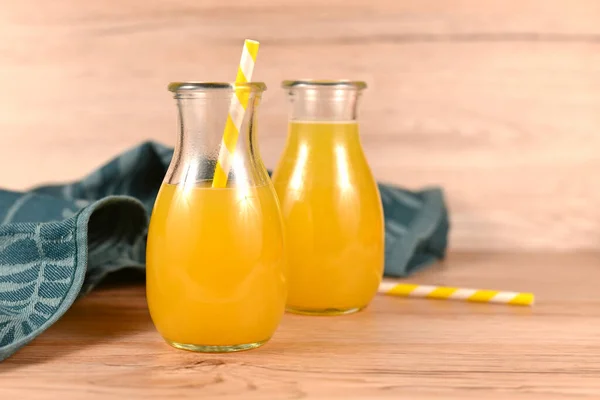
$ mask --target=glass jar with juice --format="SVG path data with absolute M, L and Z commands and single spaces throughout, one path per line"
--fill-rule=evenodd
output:
M 233 84 L 185 82 L 171 84 L 169 88 L 177 101 L 179 117 L 179 137 L 172 160 L 153 209 L 148 236 L 147 259 L 147 298 L 152 319 L 158 331 L 169 344 L 180 349 L 210 352 L 226 352 L 255 348 L 266 342 L 276 330 L 284 311 L 286 298 L 285 261 L 282 218 L 274 189 L 260 157 L 256 141 L 256 109 L 265 86 L 260 83 Z M 236 140 L 221 148 L 225 129 L 235 129 L 239 134 Z M 238 112 L 232 107 L 241 103 L 247 103 L 245 111 Z M 214 185 L 220 168 L 222 185 Z
M 377 186 L 362 149 L 357 118 L 357 103 L 362 90 L 367 86 L 362 82 L 340 81 L 284 81 L 291 106 L 287 144 L 272 178 L 279 198 L 284 220 L 289 267 L 287 311 L 308 314 L 345 314 L 357 311 L 367 306 L 376 293 L 382 277 L 384 262 L 384 226 L 382 206 Z

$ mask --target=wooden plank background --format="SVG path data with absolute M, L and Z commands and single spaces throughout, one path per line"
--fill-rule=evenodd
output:
M 266 165 L 274 166 L 286 135 L 286 104 L 279 83 L 283 78 L 314 77 L 364 79 L 369 85 L 361 106 L 363 144 L 377 178 L 413 188 L 440 183 L 450 199 L 453 227 L 451 242 L 454 249 L 521 250 L 600 250 L 600 72 L 600 2 L 593 0 L 450 1 L 440 0 L 404 1 L 386 0 L 255 0 L 247 3 L 234 0 L 133 0 L 87 1 L 0 0 L 0 186 L 19 190 L 38 183 L 76 179 L 119 152 L 149 138 L 172 145 L 175 137 L 175 108 L 165 85 L 173 80 L 232 80 L 243 38 L 250 37 L 263 42 L 255 76 L 270 86 L 262 104 L 260 142 Z

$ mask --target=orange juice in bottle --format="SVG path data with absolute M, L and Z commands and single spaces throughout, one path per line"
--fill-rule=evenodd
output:
M 289 268 L 287 309 L 292 312 L 311 314 L 343 314 L 355 312 L 367 306 L 376 293 L 383 274 L 384 256 L 384 230 L 383 213 L 378 190 L 362 149 L 356 117 L 356 105 L 359 94 L 365 86 L 363 82 L 333 81 L 286 81 L 283 86 L 288 90 L 292 105 L 292 112 L 286 146 L 274 174 L 273 181 L 279 198 L 284 220 Z
M 170 166 L 154 206 L 148 236 L 147 261 L 147 299 L 153 322 L 166 341 L 177 348 L 209 352 L 225 352 L 249 349 L 260 346 L 272 336 L 280 321 L 285 307 L 286 290 L 282 219 L 276 195 L 259 155 L 254 136 L 254 111 L 265 85 L 260 84 L 176 83 L 170 86 L 178 103 L 180 119 L 180 137 Z M 225 187 L 211 187 L 231 97 L 235 91 L 245 91 L 250 99 L 231 160 L 229 178 Z

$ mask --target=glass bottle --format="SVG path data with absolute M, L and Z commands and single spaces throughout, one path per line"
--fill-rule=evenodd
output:
M 177 103 L 179 118 L 179 135 L 174 154 L 155 203 L 149 228 L 147 252 L 147 299 L 152 319 L 158 331 L 168 343 L 177 348 L 205 352 L 227 352 L 255 348 L 266 342 L 276 330 L 284 311 L 286 294 L 285 259 L 282 218 L 274 189 L 261 159 L 256 141 L 256 109 L 265 87 L 262 83 L 237 84 L 185 82 L 169 84 Z M 246 111 L 237 118 L 243 118 L 233 152 L 229 153 L 229 173 L 225 187 L 212 187 L 225 127 L 233 121 L 228 115 L 233 96 L 247 99 Z
M 273 178 L 283 214 L 289 265 L 287 311 L 306 314 L 345 314 L 357 311 L 367 306 L 376 293 L 382 277 L 384 261 L 384 230 L 383 213 L 378 189 L 362 149 L 357 118 L 357 101 L 366 84 L 362 82 L 340 81 L 305 81 L 283 81 L 291 106 L 287 142 Z

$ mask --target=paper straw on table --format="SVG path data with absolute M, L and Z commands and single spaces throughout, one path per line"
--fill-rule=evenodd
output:
M 250 94 L 247 88 L 242 90 L 236 90 L 232 98 L 218 158 L 212 185 L 213 188 L 221 188 L 226 187 L 227 183 L 228 175 L 230 171 L 234 152 L 237 142 L 241 126 L 242 125 Z M 251 81 L 259 46 L 259 42 L 252 40 L 245 40 L 241 58 L 236 79 L 236 83 L 246 83 Z
M 534 295 L 530 293 L 509 292 L 505 291 L 486 290 L 462 288 L 438 286 L 421 285 L 390 282 L 383 281 L 378 290 L 381 293 L 394 296 L 424 298 L 451 300 L 461 300 L 470 302 L 495 303 L 523 306 L 532 306 L 534 303 Z

